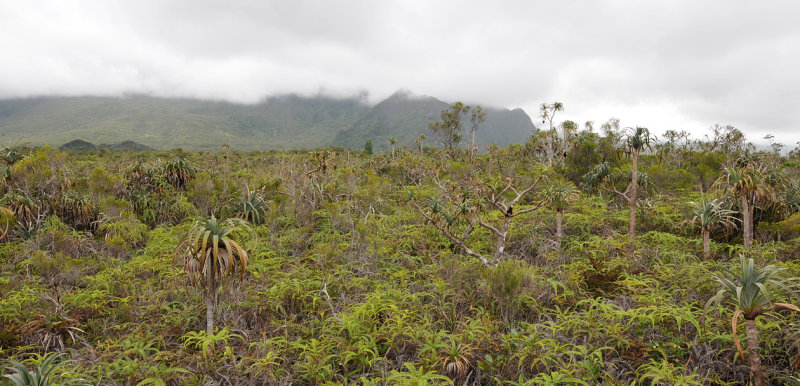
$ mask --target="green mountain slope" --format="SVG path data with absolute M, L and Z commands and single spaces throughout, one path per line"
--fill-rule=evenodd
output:
M 221 144 L 230 144 L 236 149 L 243 150 L 311 148 L 329 146 L 362 147 L 366 138 L 371 138 L 378 149 L 387 147 L 386 142 L 391 135 L 397 138 L 400 144 L 412 145 L 418 134 L 428 134 L 428 122 L 438 117 L 440 111 L 448 107 L 448 103 L 429 97 L 412 97 L 405 93 L 397 93 L 371 108 L 359 98 L 339 99 L 325 96 L 307 97 L 292 95 L 272 97 L 254 105 L 187 99 L 140 96 L 112 97 L 43 97 L 22 99 L 0 100 L 0 143 L 12 143 L 21 139 L 25 144 L 58 146 L 79 139 L 95 144 L 110 144 L 131 141 L 156 149 L 183 148 L 190 150 L 217 150 Z M 478 142 L 504 144 L 523 141 L 533 132 L 533 125 L 525 112 L 518 110 L 488 110 L 486 121 L 478 133 Z
M 375 106 L 349 129 L 340 133 L 334 140 L 334 145 L 356 148 L 361 147 L 367 139 L 371 140 L 376 148 L 385 149 L 389 146 L 387 142 L 390 137 L 396 138 L 401 145 L 411 146 L 420 134 L 428 135 L 428 144 L 434 144 L 429 128 L 429 122 L 439 119 L 440 112 L 449 107 L 449 104 L 432 97 L 416 97 L 404 92 L 398 92 Z M 476 135 L 476 142 L 480 144 L 496 143 L 502 145 L 506 145 L 512 142 L 523 144 L 536 128 L 526 113 L 520 109 L 513 110 L 486 108 L 486 120 L 480 127 Z M 463 133 L 466 141 L 468 133 Z
M 326 97 L 306 98 L 292 95 L 270 98 L 256 105 L 247 105 L 208 101 L 137 96 L 119 98 L 107 97 L 51 97 L 9 100 L 0 101 L 0 142 L 6 143 L 20 140 L 34 144 L 48 144 L 57 146 L 79 138 L 94 143 L 117 143 L 130 140 L 158 149 L 180 147 L 197 150 L 216 149 L 222 144 L 232 144 L 235 148 L 244 150 L 301 148 L 327 146 L 338 132 L 349 127 L 368 110 L 368 106 L 355 99 L 337 99 Z

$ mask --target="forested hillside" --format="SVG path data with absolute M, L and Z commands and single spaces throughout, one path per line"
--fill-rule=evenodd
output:
M 390 149 L 389 141 L 392 137 L 402 146 L 416 147 L 416 140 L 429 134 L 429 123 L 438 119 L 441 111 L 448 108 L 448 104 L 431 97 L 415 97 L 403 92 L 398 92 L 375 106 L 347 130 L 340 132 L 333 140 L 333 145 L 351 148 L 362 148 L 367 138 L 372 141 L 377 149 Z M 524 142 L 533 134 L 536 129 L 528 115 L 520 109 L 511 110 L 487 109 L 485 122 L 476 133 L 476 143 L 483 145 L 494 144 L 505 145 Z M 434 140 L 428 144 L 435 144 Z
M 786 155 L 756 151 L 731 127 L 704 142 L 673 131 L 658 141 L 644 128 L 621 129 L 614 120 L 599 133 L 563 125 L 539 133 L 524 144 L 489 147 L 486 153 L 405 146 L 371 155 L 359 150 L 241 152 L 220 133 L 215 149 L 201 152 L 174 151 L 71 153 L 49 148 L 3 147 L 0 180 L 0 356 L 22 362 L 4 371 L 12 376 L 50 368 L 52 380 L 94 384 L 356 384 L 360 385 L 479 384 L 639 384 L 724 385 L 797 383 L 800 252 L 800 148 Z M 342 121 L 352 120 L 361 106 L 351 105 L 352 115 L 338 115 Z M 220 118 L 231 106 L 217 103 Z
M 9 143 L 20 141 L 36 145 L 49 145 L 56 147 L 74 140 L 82 140 L 97 145 L 134 141 L 155 149 L 217 150 L 220 144 L 228 144 L 240 150 L 305 149 L 333 146 L 363 148 L 365 141 L 370 138 L 378 149 L 388 149 L 388 137 L 395 137 L 403 143 L 412 144 L 418 135 L 427 131 L 430 120 L 449 105 L 432 97 L 416 97 L 404 92 L 399 92 L 375 106 L 370 106 L 360 98 L 306 97 L 291 95 L 271 97 L 257 104 L 250 105 L 189 99 L 159 98 L 145 96 L 107 97 L 46 97 L 23 99 L 0 100 L 0 142 Z M 536 129 L 522 110 L 489 109 L 486 122 L 478 137 L 480 144 L 495 143 L 502 145 L 524 142 Z

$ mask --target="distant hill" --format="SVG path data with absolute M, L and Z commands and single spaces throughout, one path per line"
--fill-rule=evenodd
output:
M 390 137 L 395 137 L 399 144 L 408 145 L 413 144 L 416 137 L 422 133 L 432 138 L 428 126 L 430 121 L 437 118 L 442 110 L 448 108 L 449 104 L 432 97 L 414 97 L 402 92 L 397 92 L 373 107 L 349 128 L 339 133 L 333 140 L 333 144 L 344 147 L 357 148 L 363 147 L 366 140 L 370 138 L 376 149 L 384 149 L 388 147 L 387 142 Z M 433 144 L 432 140 L 428 143 Z
M 107 144 L 96 145 L 90 142 L 79 139 L 76 139 L 60 146 L 59 149 L 63 151 L 88 152 L 97 151 L 100 149 L 111 149 L 115 151 L 130 151 L 137 152 L 154 150 L 153 148 L 130 140 L 111 145 Z
M 267 98 L 260 103 L 252 105 L 203 100 L 141 96 L 111 97 L 46 97 L 0 100 L 0 144 L 21 141 L 35 145 L 51 144 L 79 148 L 87 144 L 70 141 L 90 139 L 93 143 L 106 144 L 116 143 L 123 148 L 132 146 L 131 140 L 145 148 L 129 148 L 133 150 L 181 148 L 188 150 L 213 150 L 226 143 L 240 150 L 312 148 L 330 146 L 361 148 L 366 140 L 371 138 L 377 149 L 385 149 L 388 138 L 394 136 L 402 144 L 412 145 L 414 138 L 423 133 L 429 136 L 428 123 L 449 105 L 433 97 L 417 97 L 399 92 L 372 107 L 359 98 L 307 97 L 289 95 Z M 504 145 L 510 142 L 524 142 L 534 129 L 531 119 L 521 110 L 488 109 L 487 120 L 478 131 L 477 140 L 482 143 L 493 142 Z
M 399 144 L 413 146 L 415 138 L 424 133 L 429 139 L 427 143 L 431 145 L 435 144 L 429 129 L 429 123 L 439 119 L 441 111 L 448 108 L 449 104 L 432 97 L 416 97 L 404 92 L 398 92 L 376 105 L 349 129 L 339 133 L 334 140 L 334 144 L 345 147 L 357 148 L 363 146 L 366 139 L 370 139 L 376 148 L 386 149 L 389 137 L 397 138 Z M 485 108 L 487 120 L 481 124 L 476 134 L 476 144 L 495 144 L 506 145 L 512 142 L 524 143 L 536 129 L 528 115 L 521 109 L 509 110 L 505 109 Z M 465 117 L 465 130 L 468 125 L 467 121 L 470 117 Z M 464 132 L 464 141 L 466 141 L 468 133 Z
M 148 146 L 129 140 L 130 141 L 124 141 L 116 144 L 110 145 L 100 145 L 99 148 L 110 148 L 116 151 L 130 151 L 137 152 L 155 150 Z
M 77 139 L 66 143 L 59 147 L 60 150 L 65 151 L 88 152 L 93 151 L 97 151 L 98 147 L 94 144 L 80 139 Z

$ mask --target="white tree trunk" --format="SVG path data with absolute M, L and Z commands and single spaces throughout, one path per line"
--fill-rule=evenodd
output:
M 629 206 L 630 210 L 629 217 L 629 234 L 630 242 L 633 243 L 635 239 L 636 211 L 638 183 L 638 150 L 634 149 L 633 152 L 632 175 L 631 184 Z
M 562 246 L 562 239 L 563 235 L 562 230 L 562 211 L 558 210 L 556 214 L 556 247 L 559 252 L 561 252 Z
M 746 194 L 742 194 L 742 198 L 741 205 L 742 203 L 743 226 L 743 243 L 745 249 L 749 249 L 752 244 L 752 224 L 751 213 L 748 200 Z

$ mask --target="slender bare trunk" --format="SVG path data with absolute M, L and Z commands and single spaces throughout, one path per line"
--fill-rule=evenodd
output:
M 749 215 L 749 229 L 748 227 L 749 234 L 749 238 L 751 241 L 751 246 L 754 241 L 754 213 L 755 203 L 748 203 Z
M 470 159 L 471 161 L 474 157 L 475 147 L 475 132 L 473 129 L 471 132 L 470 130 L 471 142 L 470 155 Z
M 754 319 L 745 319 L 747 342 L 747 348 L 749 356 L 753 383 L 756 386 L 761 386 L 765 385 L 765 380 L 763 371 L 761 365 L 761 361 L 759 351 L 759 343 L 757 327 Z
M 748 199 L 747 200 L 746 194 L 742 194 L 742 201 L 743 229 L 743 243 L 745 249 L 749 249 L 752 244 L 752 235 L 751 231 L 752 227 L 752 222 Z
M 213 292 L 214 287 L 211 282 L 211 280 L 208 280 L 207 287 L 207 293 L 205 294 L 206 312 L 206 318 L 207 316 L 206 325 L 206 331 L 208 336 L 212 335 L 214 331 L 214 302 L 215 298 Z
M 502 259 L 505 247 L 506 240 L 509 226 L 510 225 L 511 217 L 507 215 L 503 224 L 502 228 L 500 232 L 497 236 L 497 240 L 493 266 L 496 266 Z
M 552 125 L 552 121 L 551 120 L 550 127 L 550 131 L 548 134 L 548 145 L 547 149 L 548 161 L 548 166 L 552 166 L 553 162 L 554 148 L 553 129 Z
M 562 212 L 563 211 L 559 210 L 556 213 L 556 246 L 558 251 L 560 252 L 562 248 L 562 239 L 563 235 L 562 230 Z
M 216 304 L 216 290 L 213 263 L 210 253 L 206 257 L 206 263 L 204 268 L 204 272 L 206 281 L 206 292 L 205 296 L 206 310 L 206 331 L 208 336 L 212 335 L 214 331 L 214 316 Z
M 629 218 L 629 234 L 630 242 L 633 243 L 635 238 L 636 211 L 638 183 L 638 150 L 634 149 L 633 152 L 632 175 L 630 195 L 629 205 L 630 209 Z
M 703 240 L 703 255 L 705 260 L 709 260 L 710 256 L 710 233 L 709 229 L 705 226 L 704 225 L 701 229 Z

